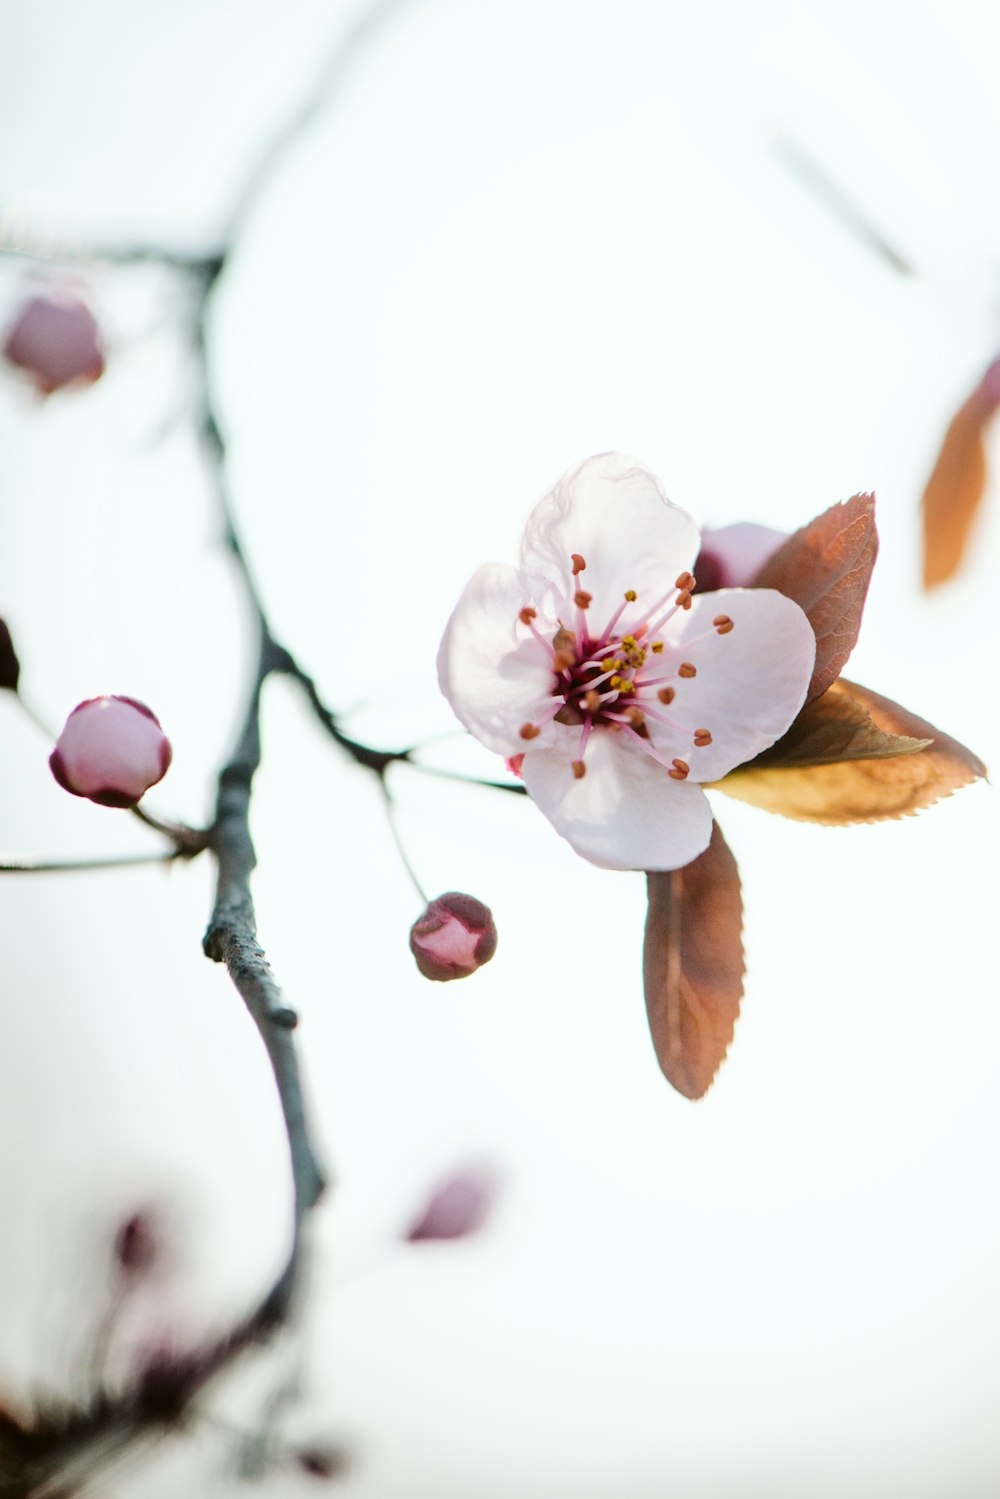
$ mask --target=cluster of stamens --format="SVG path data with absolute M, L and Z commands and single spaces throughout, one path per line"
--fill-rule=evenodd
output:
M 684 659 L 671 668 L 663 658 L 667 647 L 658 634 L 680 610 L 690 610 L 697 581 L 690 572 L 680 573 L 672 589 L 652 605 L 626 635 L 615 632 L 626 609 L 637 602 L 637 591 L 629 589 L 601 633 L 592 633 L 588 615 L 593 596 L 582 587 L 575 590 L 576 628 L 572 629 L 562 622 L 550 640 L 536 626 L 537 611 L 528 604 L 517 617 L 550 655 L 554 674 L 551 708 L 539 723 L 524 723 L 519 736 L 527 742 L 538 737 L 544 724 L 551 721 L 580 729 L 579 749 L 570 767 L 578 780 L 586 774 L 585 751 L 592 731 L 599 727 L 629 734 L 674 780 L 684 781 L 690 773 L 690 764 L 677 756 L 669 759 L 658 750 L 650 731 L 660 726 L 691 735 L 693 750 L 711 745 L 713 736 L 708 728 L 685 729 L 663 711 L 676 700 L 679 686 L 697 676 L 696 665 Z M 712 620 L 711 632 L 726 636 L 734 628 L 732 618 L 721 613 Z M 578 553 L 570 555 L 574 580 L 586 569 L 585 559 Z M 686 642 L 692 646 L 705 636 Z

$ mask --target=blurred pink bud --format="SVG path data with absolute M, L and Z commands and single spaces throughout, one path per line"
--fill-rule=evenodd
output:
M 153 1218 L 146 1212 L 135 1212 L 120 1225 L 115 1237 L 113 1249 L 114 1259 L 123 1276 L 131 1280 L 137 1280 L 145 1275 L 154 1267 L 160 1251 L 159 1238 Z
M 20 665 L 8 626 L 0 618 L 0 689 L 5 689 L 16 693 L 18 688 L 20 669 Z
M 460 1172 L 445 1180 L 432 1194 L 420 1215 L 404 1236 L 409 1243 L 458 1239 L 475 1232 L 483 1226 L 494 1203 L 497 1185 L 495 1174 L 483 1169 Z
M 411 928 L 410 947 L 420 972 L 430 980 L 446 981 L 467 977 L 492 958 L 497 947 L 497 934 L 490 909 L 473 897 L 460 892 L 447 892 L 430 902 L 423 914 Z
M 729 525 L 715 530 L 703 528 L 700 553 L 693 568 L 699 593 L 732 587 L 749 587 L 764 565 L 788 538 L 786 533 L 759 524 L 746 522 Z
M 70 714 L 48 763 L 58 783 L 71 793 L 110 807 L 131 807 L 165 775 L 172 758 L 171 746 L 154 714 L 142 703 L 124 696 L 103 696 L 82 702 Z
M 102 375 L 105 365 L 101 340 L 96 320 L 85 302 L 70 292 L 61 292 L 35 296 L 23 303 L 6 335 L 2 354 L 9 362 L 26 371 L 33 379 L 40 392 L 47 395 L 76 381 L 94 382 Z

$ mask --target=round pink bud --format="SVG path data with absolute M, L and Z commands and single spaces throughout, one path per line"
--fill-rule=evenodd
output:
M 475 1232 L 483 1226 L 493 1205 L 497 1184 L 494 1173 L 486 1170 L 465 1170 L 443 1181 L 430 1197 L 420 1215 L 405 1234 L 406 1241 L 410 1243 L 458 1239 Z
M 94 382 L 104 373 L 105 361 L 97 323 L 86 302 L 69 292 L 36 296 L 23 303 L 6 334 L 3 349 L 4 358 L 31 376 L 40 392 L 46 395 L 74 382 Z
M 430 980 L 443 981 L 466 977 L 490 960 L 496 951 L 497 934 L 490 909 L 473 897 L 460 892 L 448 892 L 431 901 L 410 931 L 410 947 L 420 972 Z
M 172 758 L 171 746 L 153 712 L 143 703 L 124 696 L 102 696 L 82 702 L 70 714 L 49 760 L 54 777 L 67 791 L 108 807 L 131 807 L 165 775 Z
M 757 574 L 789 537 L 785 533 L 756 523 L 742 522 L 712 530 L 704 527 L 701 540 L 701 550 L 694 566 L 698 592 L 703 593 L 723 588 L 751 586 Z

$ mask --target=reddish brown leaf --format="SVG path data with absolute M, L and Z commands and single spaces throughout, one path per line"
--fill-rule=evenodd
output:
M 987 483 L 986 431 L 1000 403 L 1000 360 L 988 369 L 977 388 L 958 410 L 948 428 L 921 501 L 923 526 L 923 581 L 925 588 L 931 589 L 951 579 L 958 570 L 965 552 Z
M 754 579 L 753 587 L 776 589 L 800 605 L 813 627 L 817 645 L 815 666 L 805 701 L 816 699 L 835 681 L 849 658 L 858 636 L 865 601 L 878 547 L 874 516 L 874 495 L 860 494 L 833 506 L 797 532 L 769 559 Z
M 786 817 L 828 825 L 878 821 L 911 814 L 987 774 L 984 764 L 966 747 L 889 699 L 841 678 L 825 697 L 838 707 L 846 701 L 850 711 L 842 721 L 848 725 L 861 713 L 868 715 L 873 729 L 859 728 L 856 742 L 849 739 L 845 747 L 849 753 L 853 742 L 862 745 L 873 734 L 905 736 L 904 743 L 930 741 L 928 747 L 889 756 L 879 751 L 877 736 L 870 756 L 833 761 L 803 760 L 768 765 L 762 757 L 717 782 L 717 788 L 736 798 Z
M 648 873 L 648 905 L 643 958 L 645 998 L 652 1039 L 661 1070 L 674 1087 L 688 1099 L 699 1099 L 708 1089 L 730 1045 L 743 991 L 742 902 L 738 866 L 716 823 L 708 849 L 682 870 Z

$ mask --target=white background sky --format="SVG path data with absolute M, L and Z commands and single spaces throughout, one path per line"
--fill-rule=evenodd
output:
M 414 973 L 405 934 L 417 911 L 369 784 L 326 743 L 284 683 L 265 702 L 265 755 L 254 812 L 261 938 L 294 1003 L 320 1138 L 337 1183 L 323 1214 L 304 1398 L 289 1430 L 357 1446 L 345 1499 L 978 1499 L 1000 1491 L 1000 1312 L 995 1153 L 999 1130 L 994 793 L 981 786 L 908 822 L 836 832 L 791 824 L 721 799 L 718 812 L 744 875 L 748 986 L 733 1051 L 708 1098 L 691 1106 L 658 1074 L 641 996 L 642 879 L 586 867 L 527 803 L 400 775 L 402 826 L 427 887 L 469 889 L 493 905 L 502 937 L 498 958 L 469 984 L 432 988 Z M 571 462 L 606 447 L 635 452 L 702 522 L 754 519 L 789 530 L 862 487 L 878 491 L 882 552 L 851 674 L 998 759 L 995 512 L 963 579 L 929 602 L 918 591 L 916 502 L 944 422 L 1000 345 L 999 22 L 988 4 L 680 5 L 641 0 L 413 0 L 396 11 L 261 196 L 218 298 L 211 353 L 230 439 L 237 512 L 275 624 L 358 731 L 390 743 L 452 724 L 434 686 L 433 653 L 451 605 L 479 561 L 511 556 L 527 509 Z M 287 1213 L 283 1144 L 260 1049 L 223 974 L 199 956 L 212 885 L 204 868 L 3 881 L 2 902 L 0 1401 L 80 1389 L 101 1300 L 103 1252 L 117 1214 L 159 1203 L 175 1247 L 156 1292 L 179 1334 L 224 1322 L 263 1285 L 281 1258 Z M 176 321 L 184 299 L 168 277 L 102 267 L 85 276 L 112 343 L 108 376 L 91 392 L 37 403 L 12 376 L 0 381 L 0 611 L 16 629 L 30 698 L 55 723 L 83 696 L 118 690 L 150 701 L 173 739 L 176 763 L 150 802 L 167 816 L 204 817 L 248 671 L 242 612 L 185 416 L 190 369 Z M 327 0 L 0 1 L 0 211 L 5 225 L 110 242 L 209 247 L 248 167 L 356 13 Z M 149 847 L 127 818 L 67 798 L 49 778 L 41 735 L 0 701 L 0 846 L 62 857 Z M 507 1186 L 490 1229 L 475 1242 L 418 1251 L 393 1243 L 433 1180 L 474 1157 L 498 1162 Z M 227 1491 L 227 1445 L 204 1432 L 194 1481 L 181 1451 L 115 1477 L 122 1499 Z M 781 141 L 816 160 L 915 269 L 905 278 L 858 240 L 786 166 Z M 0 313 L 14 305 L 26 266 L 0 265 Z M 308 1479 L 276 1475 L 268 1494 L 308 1493 Z

